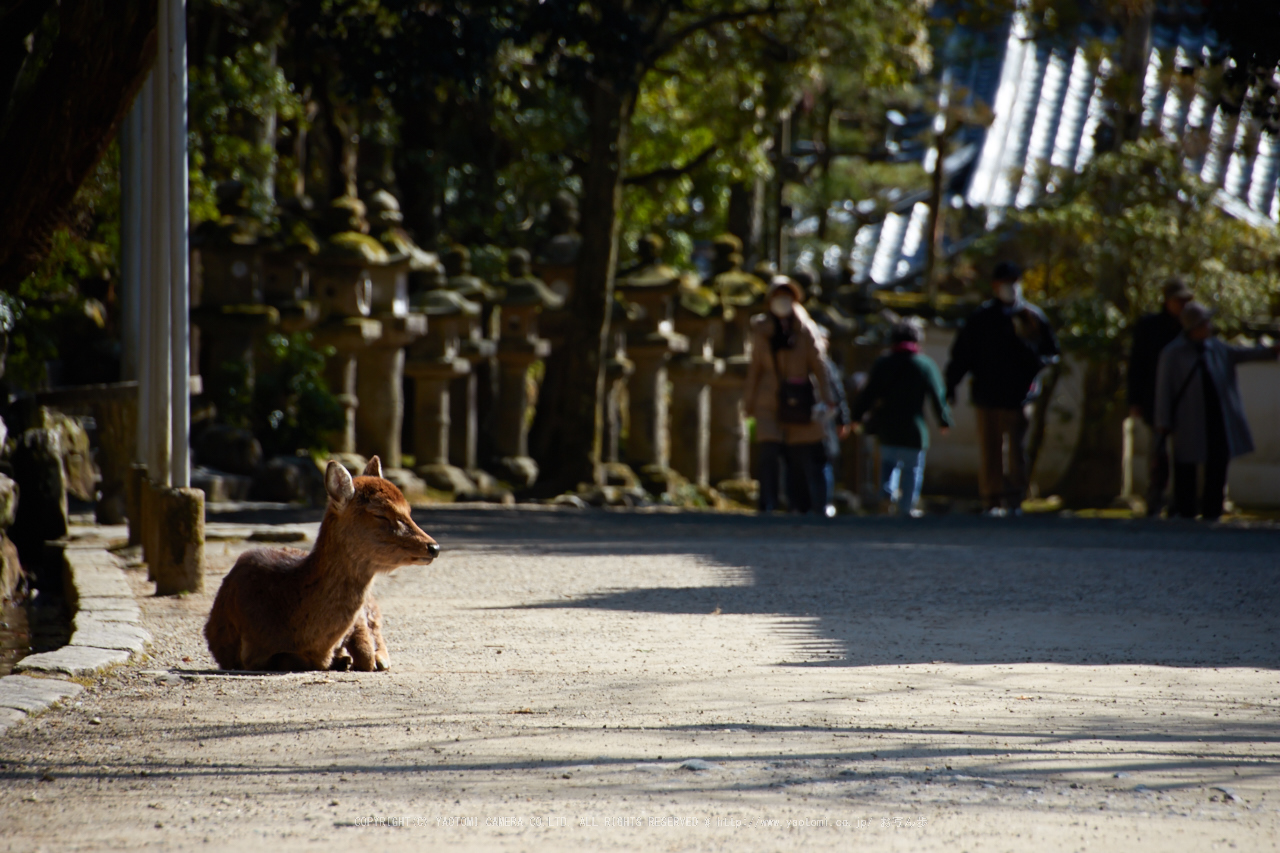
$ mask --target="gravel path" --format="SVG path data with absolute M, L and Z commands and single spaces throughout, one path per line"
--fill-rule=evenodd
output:
M 0 850 L 124 848 L 575 850 L 1044 850 L 1274 850 L 1280 843 L 1279 531 L 1071 520 L 843 519 L 828 524 L 742 517 L 561 511 L 450 509 L 415 514 L 446 550 L 430 569 L 405 568 L 377 583 L 393 671 L 373 674 L 223 675 L 215 671 L 199 630 L 221 577 L 248 544 L 233 537 L 210 542 L 209 595 L 153 598 L 143 572 L 129 572 L 155 643 L 148 656 L 94 679 L 73 702 L 18 725 L 0 739 Z M 214 536 L 238 537 L 282 516 L 247 516 L 211 526 Z M 316 527 L 304 513 L 287 519 L 313 538 Z

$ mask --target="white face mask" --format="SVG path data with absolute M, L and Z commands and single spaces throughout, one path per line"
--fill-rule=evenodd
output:
M 1016 283 L 1001 283 L 995 286 L 994 292 L 997 299 L 1007 305 L 1013 305 L 1020 302 L 1022 294 L 1021 285 Z
M 772 298 L 770 305 L 770 312 L 781 319 L 792 314 L 793 310 L 793 300 L 789 296 L 779 295 Z

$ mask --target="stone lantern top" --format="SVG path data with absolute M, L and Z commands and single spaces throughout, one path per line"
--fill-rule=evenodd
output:
M 757 276 L 742 270 L 741 240 L 731 234 L 724 234 L 714 240 L 715 258 L 713 262 L 713 274 L 703 285 L 714 291 L 726 320 L 732 320 L 739 310 L 755 305 L 763 299 L 767 289 L 767 283 Z
M 443 259 L 445 271 L 448 277 L 445 287 L 449 290 L 460 294 L 469 300 L 485 302 L 495 301 L 499 295 L 498 290 L 471 273 L 471 253 L 465 246 L 455 245 L 445 253 Z
M 391 253 L 405 256 L 409 261 L 409 271 L 416 273 L 432 272 L 438 269 L 443 271 L 443 267 L 437 254 L 425 251 L 415 243 L 403 226 L 403 217 L 398 200 L 387 190 L 377 190 L 370 199 L 370 213 L 371 227 L 384 247 Z
M 550 289 L 543 281 L 532 274 L 530 253 L 523 249 L 518 248 L 511 251 L 508 256 L 508 279 L 504 284 L 505 295 L 502 301 L 504 307 L 514 307 L 536 306 L 544 309 L 555 310 L 564 306 L 564 298 Z
M 327 238 L 321 252 L 331 260 L 347 261 L 365 264 L 387 264 L 391 259 L 390 254 L 379 241 L 369 236 L 369 224 L 366 218 L 366 207 L 357 197 L 345 196 L 334 200 L 323 218 L 322 228 Z
M 577 229 L 580 219 L 579 205 L 575 195 L 563 190 L 556 194 L 550 203 L 547 226 L 551 235 L 539 251 L 540 259 L 545 263 L 553 265 L 570 266 L 576 263 L 581 246 L 582 238 Z
M 429 316 L 455 316 L 478 317 L 481 312 L 481 305 L 469 300 L 457 291 L 441 289 L 418 292 L 412 297 L 411 304 L 413 309 Z

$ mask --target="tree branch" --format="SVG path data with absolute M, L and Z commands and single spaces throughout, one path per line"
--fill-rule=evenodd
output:
M 683 166 L 677 167 L 673 166 L 661 168 L 637 175 L 624 177 L 623 184 L 630 186 L 641 185 L 680 177 L 697 169 L 719 151 L 719 145 L 713 143 Z
M 651 62 L 654 62 L 690 36 L 720 24 L 749 19 L 755 17 L 776 15 L 779 10 L 777 0 L 771 0 L 767 6 L 712 14 L 678 29 L 667 37 L 655 43 L 651 56 Z

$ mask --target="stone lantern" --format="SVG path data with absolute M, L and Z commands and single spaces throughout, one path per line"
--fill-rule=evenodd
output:
M 674 330 L 672 314 L 675 298 L 681 288 L 681 275 L 660 261 L 662 242 L 655 234 L 641 240 L 639 266 L 619 280 L 616 287 L 620 296 L 639 307 L 639 315 L 626 326 L 626 356 L 634 363 L 634 372 L 628 385 L 629 427 L 626 458 L 656 491 L 668 491 L 671 485 L 669 415 L 667 386 L 668 380 L 668 364 L 674 355 L 688 351 L 688 339 Z
M 314 341 L 318 347 L 333 346 L 337 353 L 326 361 L 325 377 L 345 411 L 345 427 L 330 438 L 330 445 L 335 453 L 355 454 L 356 450 L 356 412 L 359 402 L 357 391 L 358 357 L 383 336 L 382 322 L 371 317 L 373 297 L 371 268 L 385 266 L 391 258 L 380 243 L 367 235 L 368 226 L 364 219 L 365 206 L 357 199 L 343 198 L 335 201 L 328 220 L 348 230 L 334 230 L 311 267 L 311 286 L 321 319 L 314 331 Z
M 251 390 L 254 378 L 255 351 L 263 337 L 279 325 L 278 310 L 263 303 L 263 254 L 253 237 L 235 229 L 209 223 L 197 230 L 192 257 L 192 301 L 191 318 L 198 330 L 192 341 L 192 356 L 202 378 L 205 393 L 214 400 L 223 400 L 230 391 L 228 368 L 243 368 L 248 372 L 244 379 Z
M 743 395 L 750 356 L 750 316 L 762 303 L 768 286 L 761 279 L 741 269 L 741 242 L 734 235 L 723 235 L 714 241 L 715 257 L 712 276 L 703 284 L 715 293 L 723 326 L 716 354 L 724 360 L 724 372 L 712 381 L 711 416 L 710 478 L 718 490 L 741 502 L 755 490 L 749 471 L 749 439 L 743 413 Z
M 445 288 L 480 306 L 480 313 L 462 339 L 460 355 L 470 361 L 472 368 L 467 375 L 456 380 L 451 396 L 453 433 L 450 444 L 452 462 L 474 478 L 485 479 L 479 470 L 478 461 L 482 454 L 486 459 L 492 455 L 492 430 L 495 406 L 497 372 L 495 358 L 501 311 L 498 303 L 500 292 L 482 279 L 472 274 L 470 252 L 465 246 L 454 246 L 444 254 L 443 261 L 447 277 Z
M 410 344 L 404 372 L 413 389 L 413 429 L 412 442 L 417 464 L 414 471 L 431 488 L 452 493 L 473 492 L 477 487 L 462 469 L 451 463 L 451 389 L 456 381 L 471 372 L 471 362 L 462 356 L 463 342 L 470 339 L 479 326 L 480 306 L 449 290 L 437 289 L 415 293 L 411 300 L 412 311 L 424 314 L 428 319 L 427 334 Z
M 710 487 L 711 420 L 711 383 L 717 381 L 724 373 L 724 360 L 716 355 L 715 348 L 723 333 L 723 319 L 718 310 L 718 300 L 713 290 L 686 281 L 675 308 L 674 329 L 689 339 L 689 350 L 674 357 L 669 370 L 672 381 L 671 404 L 671 466 L 700 487 Z
M 537 465 L 528 453 L 529 371 L 534 362 L 550 355 L 550 342 L 538 336 L 538 317 L 543 310 L 555 310 L 562 307 L 563 299 L 532 274 L 530 254 L 522 249 L 515 249 L 508 256 L 508 275 L 501 304 L 501 336 L 497 347 L 498 389 L 494 432 L 495 462 L 504 479 L 516 486 L 526 488 L 535 484 L 538 472 Z

